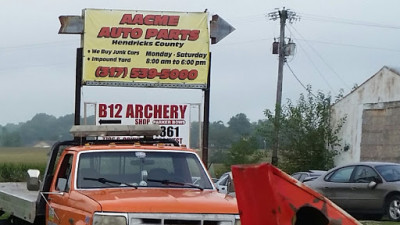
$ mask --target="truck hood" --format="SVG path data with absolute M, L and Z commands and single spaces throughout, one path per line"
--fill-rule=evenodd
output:
M 162 213 L 210 213 L 237 214 L 238 210 L 237 206 L 236 199 L 229 195 L 221 194 L 214 190 L 180 189 L 148 189 L 140 188 L 136 189 L 128 188 L 122 189 L 85 190 L 78 191 L 82 194 L 96 201 L 101 205 L 102 211 L 125 212 L 136 212 L 149 213 L 153 212 Z

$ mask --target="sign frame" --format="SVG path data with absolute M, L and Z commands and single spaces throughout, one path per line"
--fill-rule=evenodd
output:
M 83 9 L 84 31 L 82 36 L 83 52 L 83 62 L 82 85 L 93 86 L 149 87 L 164 88 L 201 89 L 206 88 L 209 74 L 210 54 L 209 48 L 210 44 L 208 21 L 208 12 L 174 12 L 113 10 Z

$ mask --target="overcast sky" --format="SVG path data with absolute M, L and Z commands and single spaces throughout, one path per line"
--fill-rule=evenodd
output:
M 272 54 L 271 46 L 274 39 L 279 37 L 279 22 L 270 20 L 266 15 L 283 7 L 297 13 L 301 20 L 287 25 L 286 36 L 292 38 L 297 45 L 296 55 L 288 57 L 287 64 L 284 68 L 283 93 L 283 103 L 289 98 L 295 101 L 305 91 L 302 85 L 312 85 L 314 91 L 320 90 L 333 96 L 337 95 L 342 88 L 346 95 L 355 84 L 361 84 L 384 66 L 398 67 L 400 56 L 400 24 L 398 20 L 398 11 L 400 4 L 398 0 L 379 1 L 375 0 L 309 0 L 305 1 L 293 0 L 254 0 L 250 1 L 226 0 L 171 0 L 167 1 L 153 0 L 137 1 L 129 0 L 70 0 L 66 1 L 46 0 L 0 0 L 0 32 L 0 124 L 25 122 L 38 113 L 44 113 L 58 117 L 74 112 L 76 48 L 80 47 L 80 35 L 72 35 L 58 34 L 60 24 L 58 19 L 59 15 L 81 15 L 84 8 L 165 11 L 202 12 L 207 8 L 210 15 L 217 14 L 237 29 L 220 42 L 210 47 L 212 53 L 211 72 L 211 96 L 210 121 L 227 121 L 233 116 L 239 113 L 245 113 L 252 122 L 265 118 L 263 112 L 266 108 L 273 111 L 275 105 L 278 64 L 278 56 Z M 82 102 L 124 102 L 175 103 L 202 103 L 204 93 L 200 90 L 155 89 L 103 87 L 83 87 L 82 92 Z

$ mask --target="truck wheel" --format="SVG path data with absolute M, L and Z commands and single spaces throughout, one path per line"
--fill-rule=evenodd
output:
M 393 221 L 400 221 L 400 197 L 399 195 L 395 195 L 391 197 L 390 197 L 386 204 L 386 213 L 389 219 Z

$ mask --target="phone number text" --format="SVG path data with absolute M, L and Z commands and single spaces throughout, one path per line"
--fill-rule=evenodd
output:
M 134 78 L 149 79 L 153 79 L 157 77 L 160 79 L 169 79 L 173 80 L 177 79 L 182 80 L 195 80 L 198 76 L 198 71 L 195 69 L 191 70 L 183 69 L 182 70 L 176 69 L 163 69 L 159 70 L 155 68 L 137 68 L 117 67 L 108 67 L 98 66 L 95 72 L 95 77 L 102 77 L 125 78 Z

